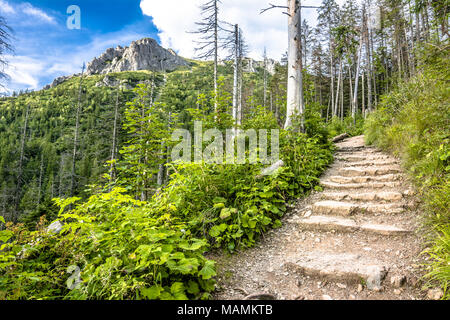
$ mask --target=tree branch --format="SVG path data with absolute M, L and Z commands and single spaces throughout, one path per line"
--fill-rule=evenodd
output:
M 263 9 L 260 11 L 260 14 L 262 14 L 270 10 L 275 9 L 288 9 L 288 7 L 287 6 L 283 6 L 275 5 L 269 3 L 269 5 L 270 7 Z M 290 15 L 287 13 L 286 13 L 286 14 Z

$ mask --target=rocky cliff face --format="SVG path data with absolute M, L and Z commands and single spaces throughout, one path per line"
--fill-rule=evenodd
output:
M 264 61 L 257 61 L 251 58 L 244 58 L 243 61 L 243 66 L 244 72 L 255 73 L 257 68 L 264 68 Z M 266 69 L 269 74 L 274 75 L 275 73 L 275 68 L 277 63 L 275 60 L 271 59 L 267 59 L 266 65 Z
M 176 54 L 173 50 L 167 50 L 161 47 L 154 39 L 146 38 L 132 42 L 130 46 L 124 48 L 120 46 L 107 49 L 100 57 L 96 58 L 87 65 L 86 75 L 101 74 L 107 74 L 113 72 L 132 71 L 145 70 L 161 72 L 162 71 L 172 71 L 181 66 L 188 66 L 187 62 Z

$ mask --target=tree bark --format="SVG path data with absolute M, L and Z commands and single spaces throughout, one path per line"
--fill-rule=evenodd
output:
M 28 104 L 26 110 L 24 126 L 22 134 L 21 145 L 20 150 L 19 165 L 17 179 L 15 194 L 15 206 L 14 215 L 12 219 L 14 223 L 17 223 L 19 215 L 19 209 L 21 196 L 22 192 L 21 191 L 23 175 L 23 165 L 25 154 L 25 148 L 27 132 L 28 127 L 29 113 L 30 106 Z
M 111 171 L 110 182 L 111 182 L 116 179 L 115 164 L 116 157 L 117 131 L 118 124 L 119 110 L 119 88 L 117 88 L 116 100 L 115 105 L 115 111 L 114 115 L 113 132 L 112 141 L 111 156 L 110 173 Z
M 361 33 L 360 39 L 360 43 L 358 51 L 358 55 L 357 68 L 355 78 L 355 86 L 353 100 L 353 105 L 352 116 L 354 120 L 355 122 L 356 120 L 356 115 L 358 108 L 358 93 L 359 77 L 361 61 L 361 58 L 362 54 L 361 54 L 363 42 L 362 35 Z
M 287 111 L 285 129 L 291 128 L 293 125 L 293 117 L 297 114 L 302 118 L 301 123 L 301 130 L 304 131 L 304 124 L 303 116 L 304 112 L 302 68 L 302 51 L 301 28 L 301 6 L 300 1 L 294 0 L 288 0 L 288 10 L 289 14 L 288 19 L 288 33 L 289 37 L 288 52 L 288 77 L 287 100 Z
M 235 31 L 234 56 L 234 72 L 233 93 L 233 109 L 232 113 L 235 124 L 235 130 L 237 125 L 238 111 L 238 102 L 239 96 L 238 98 L 239 92 L 238 85 L 239 79 L 239 27 L 236 23 L 235 27 Z
M 82 85 L 85 67 L 83 63 L 82 72 L 80 78 L 78 92 L 77 106 L 76 115 L 75 131 L 74 138 L 74 144 L 72 158 L 71 184 L 70 187 L 70 197 L 74 197 L 75 185 L 75 175 L 76 161 L 77 151 L 79 139 L 79 129 L 80 123 L 81 107 Z

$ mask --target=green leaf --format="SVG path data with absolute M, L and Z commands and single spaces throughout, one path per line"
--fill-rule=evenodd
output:
M 214 203 L 214 208 L 219 209 L 226 207 L 225 206 L 225 204 L 223 203 L 216 203 L 215 205 Z
M 257 223 L 257 221 L 253 219 L 252 219 L 248 221 L 248 226 L 252 229 L 254 229 L 256 227 Z
M 180 249 L 191 251 L 195 251 L 201 248 L 206 245 L 205 241 L 195 239 L 190 245 L 187 241 L 183 242 L 182 242 L 178 245 Z
M 275 222 L 274 222 L 272 227 L 275 229 L 279 228 L 283 225 L 282 224 L 280 220 L 275 220 Z
M 0 216 L 0 222 L 4 223 L 5 224 L 6 223 L 4 217 L 2 216 Z
M 220 218 L 223 220 L 224 220 L 230 217 L 231 216 L 231 212 L 230 209 L 226 208 L 222 209 L 222 210 L 220 214 Z
M 221 233 L 221 231 L 219 227 L 219 226 L 213 226 L 210 230 L 209 232 L 210 236 L 216 238 L 214 237 L 218 237 Z
M 178 300 L 188 300 L 187 296 L 185 294 L 185 288 L 183 283 L 181 282 L 176 282 L 172 284 L 171 288 L 171 292 L 175 299 Z
M 2 230 L 4 231 L 0 231 L 0 241 L 2 242 L 6 242 L 10 239 L 11 239 L 14 234 L 12 231 L 6 230 Z
M 141 295 L 146 298 L 150 300 L 155 300 L 159 298 L 163 290 L 160 286 L 156 285 L 149 288 L 142 288 L 141 291 Z
M 215 262 L 210 260 L 206 261 L 204 266 L 200 271 L 198 274 L 205 280 L 206 280 L 210 279 L 216 275 L 215 266 Z
M 194 281 L 190 280 L 189 279 L 187 290 L 188 293 L 195 295 L 199 293 L 200 293 L 200 289 L 198 283 Z
M 224 198 L 220 197 L 216 197 L 213 199 L 213 203 L 217 204 L 221 203 L 225 203 L 228 201 Z

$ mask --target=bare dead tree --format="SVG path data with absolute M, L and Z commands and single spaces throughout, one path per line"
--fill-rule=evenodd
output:
M 71 184 L 70 187 L 70 197 L 74 196 L 75 189 L 76 169 L 76 161 L 78 148 L 79 138 L 79 132 L 80 120 L 82 104 L 82 87 L 85 68 L 85 64 L 83 64 L 82 71 L 79 82 L 78 93 L 77 103 L 75 128 L 72 159 Z
M 264 59 L 263 64 L 263 87 L 264 92 L 263 93 L 263 106 L 266 107 L 267 97 L 267 89 L 268 81 L 267 62 L 268 64 L 267 51 L 265 46 L 264 50 L 263 59 Z
M 11 53 L 13 52 L 13 48 L 11 43 L 12 39 L 11 35 L 13 31 L 8 25 L 4 17 L 0 16 L 0 86 L 2 86 L 1 81 L 7 80 L 8 76 L 5 71 L 8 64 L 7 60 L 5 58 L 5 54 L 9 52 Z
M 116 177 L 115 162 L 117 159 L 117 135 L 118 131 L 119 109 L 119 103 L 120 91 L 119 87 L 117 88 L 115 105 L 114 120 L 113 125 L 112 142 L 111 153 L 110 174 L 110 182 L 112 182 Z
M 197 45 L 195 49 L 197 59 L 206 59 L 213 58 L 214 62 L 214 91 L 215 99 L 214 105 L 216 113 L 218 104 L 217 102 L 218 84 L 218 51 L 220 46 L 219 41 L 219 32 L 221 29 L 219 18 L 219 8 L 220 0 L 209 0 L 201 6 L 201 10 L 203 18 L 201 21 L 196 23 L 198 30 L 189 33 L 199 34 L 202 35 L 199 41 L 196 41 Z
M 300 0 L 287 0 L 287 6 L 282 6 L 269 4 L 269 7 L 261 10 L 261 14 L 272 9 L 287 9 L 287 12 L 282 13 L 288 15 L 288 77 L 287 100 L 287 111 L 285 128 L 291 128 L 293 124 L 293 118 L 297 113 L 301 118 L 301 131 L 304 132 L 304 114 L 305 108 L 304 104 L 303 81 L 303 77 L 302 73 L 303 69 L 302 38 L 302 17 L 301 13 L 303 8 L 319 8 L 314 6 L 302 6 Z
M 23 166 L 25 158 L 25 147 L 27 135 L 29 118 L 30 107 L 28 104 L 26 109 L 23 129 L 22 134 L 20 152 L 17 179 L 15 194 L 15 206 L 14 215 L 12 219 L 15 224 L 18 220 L 19 216 L 19 210 L 21 195 L 22 194 L 21 189 L 23 182 Z

